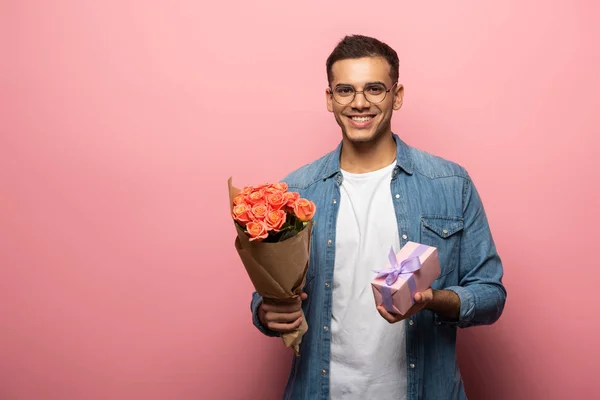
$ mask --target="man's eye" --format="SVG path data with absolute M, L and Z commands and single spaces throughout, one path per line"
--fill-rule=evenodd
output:
M 349 87 L 338 87 L 335 89 L 335 93 L 341 95 L 348 96 L 346 95 L 350 95 L 355 91 L 351 88 Z
M 367 93 L 375 95 L 383 93 L 385 90 L 382 86 L 378 85 L 375 85 L 367 87 L 366 91 Z

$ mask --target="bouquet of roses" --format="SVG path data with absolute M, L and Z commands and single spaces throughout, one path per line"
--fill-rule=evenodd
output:
M 229 178 L 229 189 L 231 213 L 237 233 L 235 247 L 258 294 L 264 298 L 282 301 L 294 301 L 302 292 L 308 267 L 312 221 L 315 211 L 314 202 L 299 197 L 298 192 L 290 192 L 286 183 L 265 184 L 245 187 L 241 190 L 232 186 L 232 179 Z M 285 345 L 294 349 L 295 353 L 299 355 L 299 348 L 302 338 L 308 327 L 302 314 L 302 323 L 294 332 L 281 334 Z

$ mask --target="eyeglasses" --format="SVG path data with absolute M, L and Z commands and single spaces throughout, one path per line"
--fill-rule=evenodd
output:
M 347 105 L 353 102 L 356 95 L 361 92 L 369 103 L 380 103 L 385 100 L 387 95 L 397 83 L 394 83 L 390 89 L 387 89 L 385 85 L 380 83 L 373 83 L 371 84 L 367 84 L 362 91 L 356 91 L 352 85 L 339 85 L 332 89 L 330 87 L 330 93 L 336 102 L 341 105 Z

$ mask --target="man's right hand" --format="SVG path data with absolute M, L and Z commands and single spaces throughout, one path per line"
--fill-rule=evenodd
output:
M 258 316 L 260 321 L 263 326 L 273 331 L 284 333 L 290 332 L 299 327 L 302 321 L 302 312 L 301 307 L 302 303 L 307 297 L 307 293 L 302 293 L 301 296 L 291 301 L 283 301 L 268 299 L 263 299 L 258 311 Z

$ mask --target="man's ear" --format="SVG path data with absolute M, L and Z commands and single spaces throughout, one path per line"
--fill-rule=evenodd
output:
M 395 90 L 393 91 L 394 93 L 394 97 L 393 108 L 394 110 L 398 110 L 402 107 L 403 103 L 404 89 L 403 85 L 399 84 L 397 84 Z
M 327 109 L 329 112 L 333 112 L 333 101 L 330 88 L 326 88 L 325 93 L 326 91 L 326 97 Z

